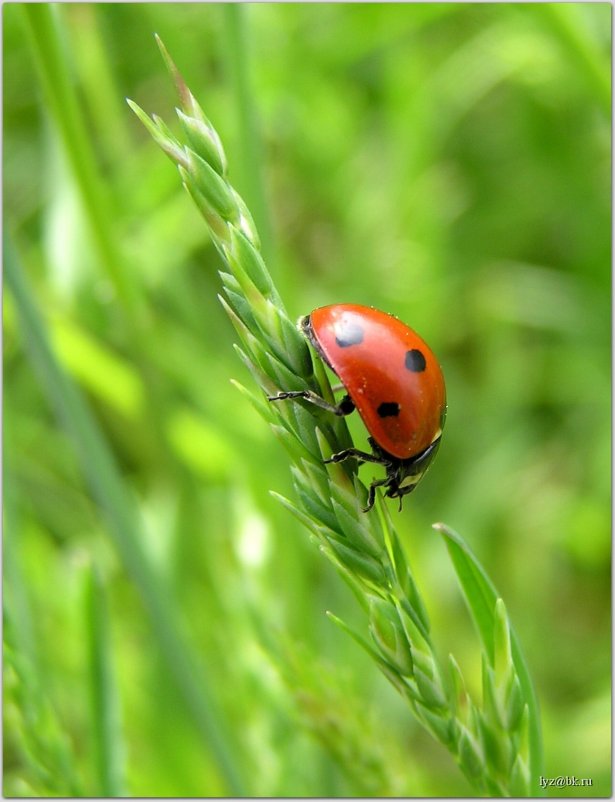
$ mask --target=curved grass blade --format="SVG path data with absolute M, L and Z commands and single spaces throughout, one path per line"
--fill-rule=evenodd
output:
M 14 250 L 5 235 L 4 250 L 4 273 L 7 284 L 14 298 L 25 342 L 34 365 L 59 418 L 71 438 L 93 496 L 105 519 L 108 533 L 126 570 L 139 592 L 170 674 L 190 716 L 216 760 L 221 774 L 232 796 L 242 796 L 243 782 L 237 763 L 237 751 L 231 743 L 224 718 L 216 703 L 204 665 L 199 661 L 186 639 L 180 625 L 173 612 L 173 606 L 163 585 L 158 579 L 142 547 L 141 525 L 139 517 L 116 465 L 114 457 L 83 397 L 60 365 L 50 344 L 44 323 L 35 304 Z

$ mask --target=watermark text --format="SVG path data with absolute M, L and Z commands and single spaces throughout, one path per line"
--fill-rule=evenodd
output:
M 562 775 L 555 777 L 549 777 L 539 776 L 539 783 L 542 788 L 553 787 L 562 787 L 571 786 L 588 787 L 593 785 L 593 780 L 590 778 L 580 778 L 573 775 Z

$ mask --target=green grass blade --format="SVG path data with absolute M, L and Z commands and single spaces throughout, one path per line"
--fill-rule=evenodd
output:
M 62 10 L 47 3 L 22 4 L 35 62 L 46 101 L 57 128 L 78 187 L 96 247 L 103 267 L 120 301 L 129 312 L 135 310 L 138 301 L 136 290 L 129 271 L 125 270 L 119 247 L 116 239 L 109 197 L 105 194 L 105 183 L 101 181 L 91 140 L 88 134 L 76 93 L 69 62 L 69 52 L 62 40 L 58 15 Z
M 141 546 L 140 520 L 123 484 L 112 454 L 81 394 L 60 366 L 50 345 L 44 324 L 35 305 L 14 251 L 5 236 L 4 251 L 4 266 L 6 282 L 13 296 L 25 341 L 49 398 L 72 440 L 93 496 L 100 508 L 107 523 L 107 530 L 127 571 L 140 593 L 171 676 L 194 722 L 214 755 L 231 794 L 241 795 L 243 784 L 224 721 L 209 687 L 208 677 L 186 641 L 172 610 L 172 605 L 164 587 L 155 574 Z
M 128 258 L 119 239 L 119 215 L 112 202 L 108 181 L 100 168 L 92 138 L 89 134 L 85 116 L 75 88 L 78 84 L 74 75 L 72 52 L 67 46 L 67 32 L 62 24 L 64 10 L 60 4 L 42 3 L 22 6 L 34 59 L 44 96 L 43 111 L 48 111 L 57 131 L 77 186 L 79 197 L 92 237 L 92 241 L 103 272 L 112 287 L 120 313 L 120 320 L 131 329 L 130 349 L 142 381 L 148 386 L 152 401 L 144 407 L 144 413 L 150 420 L 150 428 L 160 464 L 173 467 L 174 453 L 166 438 L 164 393 L 153 365 L 154 360 L 151 353 L 151 319 L 145 307 L 143 288 L 137 289 L 135 256 Z
M 95 742 L 96 767 L 98 778 L 98 795 L 105 797 L 117 797 L 126 795 L 124 775 L 124 759 L 125 751 L 120 716 L 120 702 L 111 660 L 112 648 L 109 627 L 109 618 L 102 579 L 95 566 L 90 566 L 86 576 L 85 597 L 86 629 L 88 638 L 89 661 L 91 677 L 91 696 L 92 726 Z
M 433 526 L 443 537 L 473 620 L 490 661 L 494 661 L 494 632 L 496 623 L 495 616 L 496 603 L 499 596 L 493 584 L 480 564 L 460 535 L 445 525 L 438 523 Z M 543 767 L 542 741 L 539 706 L 530 673 L 517 636 L 511 626 L 510 634 L 513 660 L 529 710 L 530 724 L 529 734 L 530 748 L 530 767 L 532 787 L 536 795 L 543 797 L 544 793 L 539 784 L 539 777 L 544 773 Z

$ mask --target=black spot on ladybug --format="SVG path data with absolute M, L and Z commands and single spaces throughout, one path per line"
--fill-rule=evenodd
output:
M 336 325 L 335 334 L 336 332 L 336 342 L 339 347 L 344 348 L 359 344 L 364 340 L 364 330 L 360 325 L 354 322 L 341 322 Z
M 390 417 L 395 417 L 399 415 L 400 411 L 400 405 L 396 402 L 384 402 L 379 405 L 377 409 L 377 413 L 381 418 Z
M 406 352 L 405 361 L 405 367 L 412 372 L 421 372 L 425 370 L 426 366 L 426 361 L 422 352 L 417 349 L 413 349 Z

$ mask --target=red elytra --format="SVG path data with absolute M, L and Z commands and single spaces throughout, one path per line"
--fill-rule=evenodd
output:
M 430 348 L 416 332 L 394 316 L 370 307 L 352 304 L 336 304 L 315 309 L 302 323 L 302 328 L 324 360 L 339 378 L 359 413 L 369 433 L 384 451 L 400 460 L 407 460 L 421 453 L 440 436 L 446 411 L 446 396 L 444 378 L 438 362 Z

